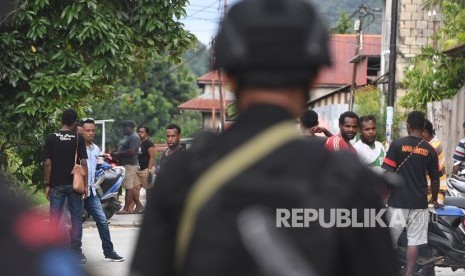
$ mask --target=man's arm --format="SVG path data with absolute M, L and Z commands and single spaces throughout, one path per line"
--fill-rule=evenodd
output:
M 51 172 L 51 165 L 52 167 L 51 159 L 47 159 L 45 160 L 44 169 L 46 186 L 45 193 L 47 200 L 50 200 L 50 190 Z
M 440 183 L 439 179 L 432 179 L 431 182 L 432 200 L 433 204 L 438 202 L 437 201 L 437 200 L 440 187 Z
M 149 147 L 148 150 L 149 157 L 148 168 L 149 172 L 153 167 L 155 162 L 155 147 L 153 146 L 151 147 Z
M 88 196 L 88 170 L 87 159 L 82 159 L 81 158 L 80 163 L 83 168 L 85 175 L 84 179 L 85 191 L 85 196 Z

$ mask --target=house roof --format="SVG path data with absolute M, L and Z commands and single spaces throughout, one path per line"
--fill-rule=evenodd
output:
M 328 68 L 324 68 L 317 79 L 315 84 L 332 85 L 344 85 L 352 83 L 353 65 L 352 61 L 355 59 L 359 64 L 357 69 L 356 80 L 357 85 L 363 85 L 367 84 L 367 70 L 368 66 L 367 57 L 379 57 L 381 53 L 381 43 L 382 39 L 381 35 L 375 35 L 369 34 L 363 35 L 363 39 L 357 59 L 355 53 L 357 42 L 357 38 L 356 34 L 334 34 L 336 35 L 331 35 L 329 44 L 332 60 L 332 66 Z M 197 79 L 198 85 L 211 84 L 214 80 L 216 84 L 219 80 L 218 71 L 216 70 L 207 73 Z M 225 83 L 229 82 L 224 74 L 222 74 L 222 79 Z
M 197 78 L 197 83 L 200 84 L 210 84 L 214 81 L 215 83 L 219 83 L 222 79 L 226 84 L 228 81 L 228 80 L 224 73 L 222 75 L 220 80 L 218 73 L 218 70 L 213 70 L 215 71 L 211 71 Z
M 330 36 L 330 49 L 332 60 L 332 66 L 328 68 L 324 68 L 317 79 L 315 84 L 347 85 L 352 83 L 352 76 L 354 63 L 349 63 L 356 57 L 355 53 L 357 44 L 357 38 L 355 34 L 338 34 Z M 366 57 L 379 57 L 381 53 L 381 35 L 363 35 L 363 39 L 359 53 L 360 62 L 357 67 L 356 80 L 356 85 L 363 85 L 367 84 L 367 73 L 368 63 Z
M 217 90 L 213 98 L 213 93 L 205 93 L 198 96 L 190 100 L 178 105 L 178 109 L 185 110 L 210 111 L 214 108 L 217 110 L 221 109 L 220 96 L 219 92 Z M 225 105 L 227 106 L 234 101 L 234 93 L 227 91 L 225 93 Z

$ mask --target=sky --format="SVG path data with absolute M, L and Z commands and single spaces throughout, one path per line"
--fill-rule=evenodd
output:
M 185 24 L 185 28 L 195 34 L 199 40 L 199 41 L 208 46 L 213 38 L 216 34 L 222 13 L 223 13 L 223 4 L 224 0 L 188 0 L 190 2 L 186 8 L 187 17 L 179 21 Z M 236 0 L 227 0 L 228 7 L 238 1 Z

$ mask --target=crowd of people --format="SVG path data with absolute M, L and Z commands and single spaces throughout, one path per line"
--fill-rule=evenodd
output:
M 305 110 L 311 88 L 321 69 L 331 64 L 326 28 L 311 4 L 303 0 L 243 0 L 232 6 L 222 24 L 215 41 L 215 68 L 224 70 L 235 93 L 239 116 L 234 125 L 220 135 L 208 133 L 198 136 L 189 151 L 180 146 L 181 128 L 173 123 L 166 127 L 166 149 L 155 159 L 155 145 L 150 139 L 150 129 L 143 125 L 136 128 L 134 122 L 126 121 L 121 124 L 124 137 L 117 150 L 111 154 L 126 171 L 122 186 L 125 190 L 125 204 L 118 214 L 144 213 L 144 217 L 131 263 L 131 275 L 358 275 L 399 275 L 394 252 L 400 233 L 406 229 L 408 243 L 405 276 L 413 276 L 419 246 L 427 243 L 427 209 L 428 203 L 441 208 L 445 188 L 440 181 L 444 174 L 444 154 L 431 124 L 419 110 L 410 112 L 407 119 L 408 136 L 394 140 L 387 150 L 378 140 L 376 116 L 368 114 L 360 117 L 352 111 L 343 112 L 339 118 L 339 132 L 334 134 L 319 124 L 318 115 L 314 110 Z M 91 117 L 79 121 L 75 109 L 65 109 L 61 118 L 61 129 L 48 135 L 45 142 L 45 193 L 50 202 L 50 223 L 56 226 L 66 203 L 71 214 L 70 246 L 83 264 L 87 261 L 82 251 L 82 213 L 85 208 L 96 221 L 106 261 L 124 261 L 114 250 L 107 221 L 94 188 L 96 159 L 101 150 L 94 143 L 95 123 Z M 301 209 L 321 209 L 380 210 L 387 207 L 387 222 L 396 213 L 403 213 L 405 224 L 387 228 L 376 225 L 369 227 L 326 228 L 318 224 L 306 227 L 275 228 L 275 212 L 278 208 Z M 77 162 L 84 168 L 86 192 L 82 195 L 74 191 L 72 169 Z M 460 141 L 453 158 L 458 161 L 465 162 L 465 139 Z M 142 205 L 140 198 L 141 187 L 148 190 L 146 206 Z M 396 174 L 401 182 L 387 182 L 385 174 Z M 300 118 L 301 134 L 295 128 L 295 118 Z M 156 178 L 154 188 L 150 179 L 153 174 Z M 358 132 L 360 139 L 355 142 Z

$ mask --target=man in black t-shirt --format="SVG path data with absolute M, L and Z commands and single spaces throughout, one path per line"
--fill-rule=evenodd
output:
M 74 191 L 72 186 L 73 182 L 73 176 L 71 173 L 77 159 L 83 168 L 85 173 L 85 189 L 87 192 L 88 182 L 87 153 L 84 138 L 77 134 L 75 127 L 77 120 L 77 112 L 73 109 L 67 109 L 63 112 L 61 120 L 62 126 L 60 130 L 48 135 L 45 142 L 45 168 L 46 188 L 45 193 L 47 198 L 50 202 L 50 221 L 59 220 L 66 198 L 71 216 L 71 246 L 79 255 L 81 262 L 85 263 L 86 259 L 82 252 L 81 246 L 82 244 L 82 223 L 83 199 L 86 195 L 79 194 Z
M 176 154 L 180 152 L 185 151 L 185 148 L 181 146 L 180 142 L 181 134 L 181 127 L 176 124 L 169 124 L 166 128 L 166 141 L 168 146 L 162 153 L 157 161 L 155 165 L 155 174 L 159 174 L 161 169 L 167 161 L 172 159 Z
M 384 160 L 383 167 L 386 171 L 393 172 L 401 176 L 404 181 L 404 185 L 400 187 L 392 187 L 389 198 L 387 214 L 390 221 L 395 219 L 396 221 L 405 219 L 402 224 L 398 223 L 390 225 L 393 238 L 394 245 L 397 246 L 397 241 L 405 226 L 407 230 L 408 247 L 407 252 L 407 266 L 406 275 L 412 276 L 418 254 L 418 246 L 427 243 L 428 217 L 427 184 L 426 175 L 430 175 L 432 192 L 432 199 L 431 203 L 437 206 L 437 197 L 439 189 L 439 178 L 441 175 L 439 169 L 438 155 L 433 147 L 421 137 L 425 124 L 424 114 L 419 111 L 413 111 L 408 115 L 407 122 L 407 128 L 409 136 L 395 140 L 391 145 Z
M 146 126 L 141 125 L 137 129 L 137 133 L 140 139 L 140 145 L 138 153 L 139 170 L 137 171 L 136 176 L 134 183 L 134 199 L 129 206 L 129 210 L 135 213 L 139 213 L 143 212 L 144 208 L 142 205 L 137 206 L 136 202 L 140 202 L 140 191 L 142 187 L 147 190 L 149 189 L 148 179 L 150 172 L 154 165 L 155 153 L 155 145 L 149 138 L 150 133 L 150 129 Z

